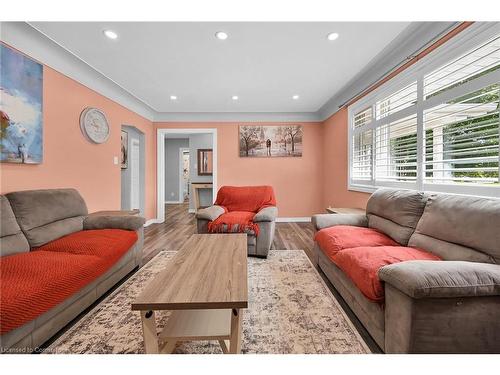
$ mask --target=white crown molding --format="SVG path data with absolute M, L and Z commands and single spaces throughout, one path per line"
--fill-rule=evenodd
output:
M 151 121 L 152 121 L 156 113 L 153 109 L 116 83 L 52 40 L 26 22 L 1 22 L 0 29 L 0 40 L 45 65 L 57 71 L 142 116 Z
M 163 112 L 161 113 L 157 113 L 154 118 L 154 122 L 241 122 L 253 122 L 257 121 L 274 122 L 317 122 L 320 120 L 318 114 L 313 112 L 284 112 L 280 113 L 268 112 Z
M 327 119 L 339 110 L 342 105 L 355 96 L 374 84 L 392 68 L 409 58 L 413 53 L 453 28 L 457 26 L 458 22 L 413 22 L 392 41 L 364 68 L 352 79 L 335 95 L 331 98 L 318 110 L 317 114 L 321 122 Z

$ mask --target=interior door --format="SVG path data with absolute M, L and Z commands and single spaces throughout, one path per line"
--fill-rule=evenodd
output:
M 130 188 L 131 196 L 130 200 L 131 204 L 131 209 L 140 209 L 140 143 L 138 139 L 133 139 L 131 143 L 130 157 L 131 179 L 131 190 Z

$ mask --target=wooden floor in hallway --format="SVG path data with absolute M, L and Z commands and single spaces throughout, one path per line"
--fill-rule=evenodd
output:
M 145 228 L 144 248 L 143 253 L 144 254 L 143 263 L 147 262 L 161 250 L 179 250 L 185 242 L 192 234 L 196 233 L 196 221 L 194 213 L 188 213 L 188 202 L 179 204 L 166 204 L 166 210 L 165 222 L 160 224 L 153 224 Z M 311 257 L 313 245 L 313 235 L 314 231 L 311 223 L 288 223 L 276 223 L 276 228 L 275 237 L 272 245 L 272 249 L 283 250 L 304 250 L 309 257 Z

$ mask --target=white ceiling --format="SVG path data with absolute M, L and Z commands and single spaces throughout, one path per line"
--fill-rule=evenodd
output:
M 185 22 L 181 23 L 95 22 L 32 22 L 31 25 L 125 89 L 158 112 L 315 112 L 353 78 L 381 51 L 408 26 L 408 22 L 258 23 L 215 23 Z M 101 33 L 106 29 L 112 29 L 120 35 L 117 40 L 110 40 Z M 224 41 L 218 40 L 213 35 L 220 30 L 227 32 L 230 37 Z M 341 36 L 335 41 L 327 41 L 326 34 L 337 31 Z M 170 95 L 176 95 L 179 99 L 174 102 L 169 99 Z M 239 101 L 232 101 L 231 95 L 239 95 Z M 294 94 L 300 95 L 300 100 L 291 100 Z

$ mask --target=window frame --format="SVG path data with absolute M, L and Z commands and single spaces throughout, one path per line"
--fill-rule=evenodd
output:
M 490 186 L 447 184 L 434 184 L 424 183 L 424 111 L 444 102 L 474 91 L 496 82 L 500 84 L 500 69 L 428 98 L 424 100 L 424 77 L 432 72 L 466 53 L 477 46 L 500 34 L 500 23 L 491 23 L 477 22 L 405 70 L 359 100 L 348 106 L 348 130 L 347 134 L 348 148 L 348 170 L 347 187 L 349 191 L 365 192 L 370 193 L 381 187 L 387 187 L 446 193 L 496 197 L 500 197 L 500 186 Z M 371 181 L 353 180 L 351 174 L 353 162 L 353 137 L 357 134 L 371 129 L 375 135 L 377 127 L 417 114 L 417 180 L 413 182 L 391 181 L 376 181 L 375 154 L 372 158 L 372 166 Z M 417 83 L 417 103 L 379 119 L 376 118 L 376 106 L 378 102 L 416 81 Z M 367 125 L 354 127 L 354 116 L 368 108 L 372 107 L 372 121 Z M 375 142 L 371 150 L 375 150 Z M 377 139 L 374 135 L 373 142 Z

